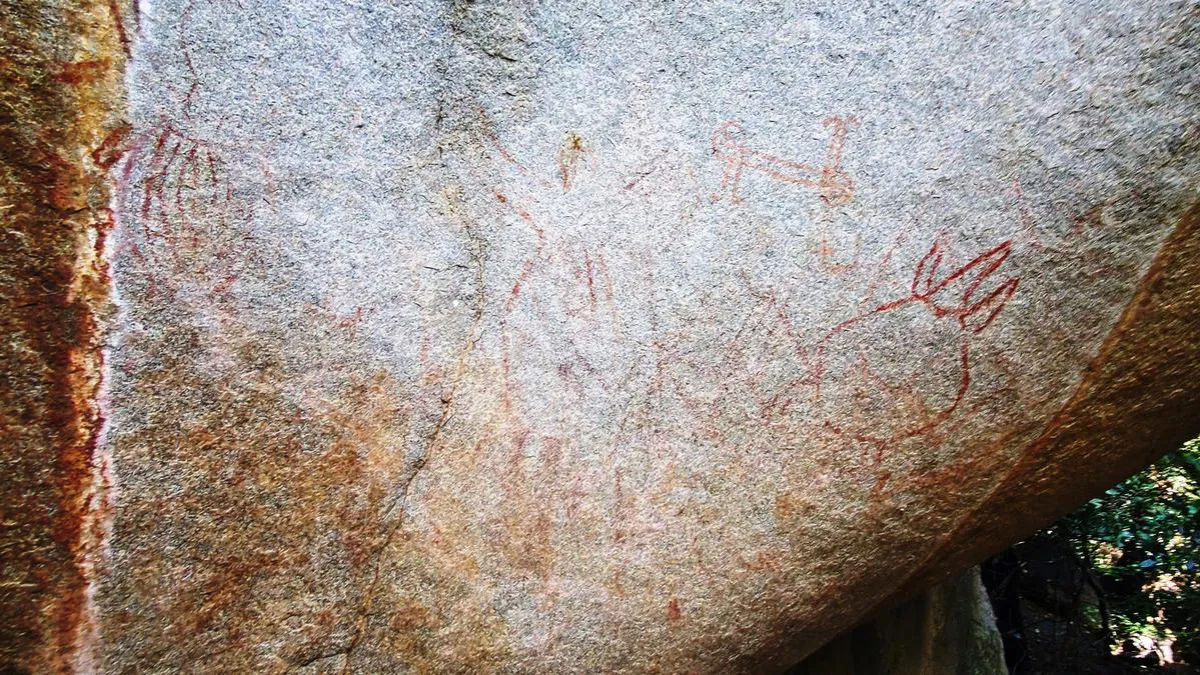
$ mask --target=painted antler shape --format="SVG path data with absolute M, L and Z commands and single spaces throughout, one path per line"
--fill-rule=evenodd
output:
M 937 281 L 938 273 L 944 259 L 940 243 L 936 242 L 917 265 L 912 284 L 912 298 L 925 304 L 938 316 L 953 316 L 963 329 L 978 333 L 987 328 L 995 319 L 1016 290 L 1019 280 L 1011 277 L 984 294 L 980 289 L 1012 253 L 1012 241 L 1005 241 Z

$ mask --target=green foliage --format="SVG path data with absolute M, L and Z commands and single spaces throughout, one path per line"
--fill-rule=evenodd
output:
M 1193 660 L 1200 648 L 1200 543 L 1200 438 L 1118 485 L 1054 525 L 1048 534 L 1065 540 L 1077 558 L 1089 567 L 1103 593 L 1111 637 L 1117 645 L 1143 636 L 1174 642 L 1176 655 L 1188 654 Z M 1084 616 L 1097 630 L 1104 624 L 1104 612 L 1094 608 Z

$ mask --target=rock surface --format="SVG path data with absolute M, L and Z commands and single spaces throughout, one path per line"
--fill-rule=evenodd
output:
M 867 623 L 827 644 L 796 668 L 787 672 L 791 675 L 1007 675 L 1003 645 L 986 591 L 981 581 L 978 568 L 974 568 L 897 607 L 887 610 Z
M 56 80 L 22 79 L 28 91 L 84 91 L 127 70 L 127 93 L 58 103 L 70 120 L 62 125 L 19 106 L 5 133 L 40 132 L 39 143 L 6 147 L 6 163 L 44 167 L 14 185 L 82 184 L 72 203 L 27 190 L 16 202 L 55 207 L 32 221 L 5 213 L 10 242 L 49 230 L 76 237 L 50 251 L 20 249 L 4 264 L 20 296 L 4 310 L 17 318 L 37 303 L 80 303 L 85 329 L 66 311 L 12 324 L 29 358 L 4 369 L 38 383 L 4 393 L 8 458 L 26 474 L 5 491 L 6 546 L 34 563 L 6 569 L 5 592 L 21 595 L 3 642 L 9 664 L 112 672 L 764 672 L 787 668 L 887 600 L 925 588 L 1044 523 L 1196 431 L 1200 401 L 1197 68 L 1200 28 L 1191 3 L 988 4 L 449 2 L 159 0 L 137 4 L 44 2 L 7 40 L 44 56 L 58 49 L 53 24 L 107 55 Z M 62 530 L 19 506 L 43 502 Z M 30 269 L 53 263 L 63 276 L 48 282 Z M 86 15 L 104 20 L 47 24 L 49 17 Z
M 94 582 L 104 539 L 106 466 L 97 445 L 101 423 L 100 404 L 102 324 L 110 312 L 110 282 L 105 261 L 106 235 L 113 221 L 109 206 L 113 193 L 106 178 L 109 157 L 103 140 L 121 126 L 124 112 L 122 74 L 128 43 L 117 29 L 109 5 L 86 0 L 49 3 L 16 1 L 0 3 L 0 328 L 0 600 L 0 671 L 49 673 L 91 668 L 75 656 L 86 658 L 94 644 Z

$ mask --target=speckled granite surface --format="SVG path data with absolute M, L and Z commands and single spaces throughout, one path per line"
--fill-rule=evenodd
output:
M 1197 13 L 1190 3 L 984 4 L 363 2 L 143 1 L 118 24 L 129 42 L 127 127 L 93 145 L 112 191 L 114 232 L 101 245 L 110 274 L 99 441 L 92 452 L 89 561 L 81 585 L 91 638 L 73 641 L 72 658 L 102 672 L 763 672 L 788 666 L 892 596 L 924 587 L 1050 519 L 1195 429 L 1200 367 L 1195 341 L 1197 152 Z

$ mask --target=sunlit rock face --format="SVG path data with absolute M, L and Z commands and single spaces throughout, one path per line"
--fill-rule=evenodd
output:
M 104 554 L 86 582 L 92 631 L 74 647 L 100 672 L 754 672 L 785 668 L 886 601 L 979 558 L 1133 469 L 1193 426 L 1198 392 L 1195 203 L 1198 171 L 1196 73 L 1200 27 L 1189 3 L 946 4 L 692 3 L 150 0 L 119 20 L 132 45 L 127 74 L 129 126 L 106 142 L 115 226 L 105 245 L 116 309 L 104 354 L 104 429 L 95 452 L 111 485 L 92 507 Z

